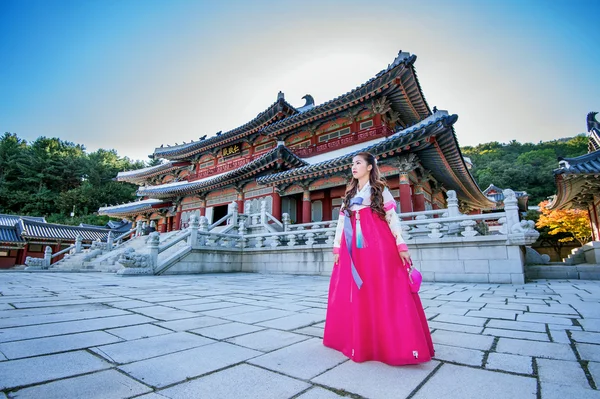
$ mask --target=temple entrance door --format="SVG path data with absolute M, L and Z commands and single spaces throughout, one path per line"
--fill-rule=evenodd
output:
M 296 198 L 293 197 L 295 196 L 287 196 L 281 198 L 281 205 L 282 203 L 281 209 L 282 215 L 287 212 L 290 216 L 290 220 L 294 223 L 297 223 L 297 202 Z
M 227 215 L 228 211 L 228 205 L 226 204 L 227 205 L 222 205 L 213 207 L 213 212 L 212 223 L 216 222 Z M 227 223 L 225 222 L 220 225 L 224 225 Z

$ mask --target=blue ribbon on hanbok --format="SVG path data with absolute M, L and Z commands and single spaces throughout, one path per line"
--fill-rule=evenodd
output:
M 345 212 L 344 228 L 344 232 L 346 243 L 350 257 L 351 269 L 352 276 L 358 288 L 360 289 L 363 283 L 363 282 L 354 264 L 352 257 L 352 248 L 353 230 L 350 216 L 351 214 L 349 209 L 346 209 Z M 354 205 L 362 205 L 363 199 L 362 197 L 355 197 L 350 200 L 349 208 L 350 208 Z

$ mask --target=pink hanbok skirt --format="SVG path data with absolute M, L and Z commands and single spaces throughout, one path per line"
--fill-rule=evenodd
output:
M 411 292 L 408 281 L 408 273 L 399 256 L 394 237 L 386 221 L 382 219 L 369 208 L 360 209 L 360 221 L 365 243 L 364 248 L 356 249 L 356 238 L 352 240 L 352 252 L 355 266 L 363 282 L 362 288 L 358 288 L 352 277 L 350 260 L 344 235 L 341 241 L 339 264 L 334 267 L 330 282 L 327 313 L 323 342 L 325 346 L 338 350 L 355 362 L 380 361 L 390 365 L 402 365 L 422 363 L 430 360 L 435 354 L 426 317 L 418 294 Z M 351 222 L 355 232 L 355 212 L 352 212 Z

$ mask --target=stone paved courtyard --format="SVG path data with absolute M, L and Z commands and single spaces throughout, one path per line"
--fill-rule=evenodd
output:
M 419 366 L 393 367 L 373 362 L 357 364 L 321 344 L 325 315 L 328 281 L 327 277 L 237 274 L 121 278 L 106 274 L 64 274 L 0 272 L 0 398 L 134 398 L 153 399 L 178 398 L 299 398 L 303 399 L 374 398 L 600 398 L 600 297 L 600 281 L 542 281 L 519 285 L 475 284 L 423 284 L 422 297 L 436 346 L 436 360 Z

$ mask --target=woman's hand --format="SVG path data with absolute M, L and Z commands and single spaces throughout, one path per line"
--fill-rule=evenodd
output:
M 403 265 L 408 266 L 412 264 L 412 263 L 410 255 L 408 251 L 400 251 L 399 254 L 401 258 Z
M 339 263 L 339 254 L 334 254 L 334 266 L 338 265 Z

